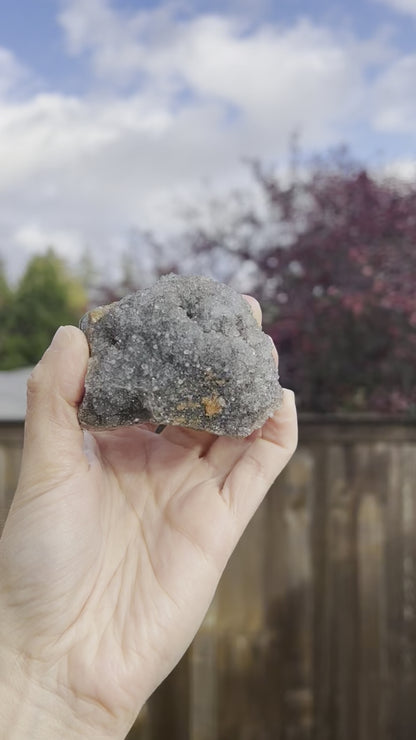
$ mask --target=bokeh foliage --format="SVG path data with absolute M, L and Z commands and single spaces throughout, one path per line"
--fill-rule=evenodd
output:
M 263 325 L 279 347 L 282 384 L 295 389 L 301 410 L 319 412 L 353 411 L 416 414 L 416 184 L 384 179 L 353 162 L 345 152 L 294 168 L 289 179 L 259 164 L 252 163 L 253 187 L 223 195 L 187 212 L 183 232 L 173 240 L 158 241 L 154 234 L 141 234 L 122 266 L 119 284 L 108 278 L 86 284 L 90 305 L 104 304 L 145 286 L 166 272 L 208 274 L 258 298 L 263 307 Z M 0 268 L 0 369 L 6 369 L 36 362 L 60 323 L 77 323 L 87 301 L 81 282 L 72 277 L 63 263 L 51 250 L 47 255 L 33 258 L 15 291 L 10 289 Z M 142 269 L 143 247 L 154 256 L 152 275 Z M 89 260 L 89 270 L 82 269 L 83 276 L 94 273 Z
M 218 201 L 211 210 L 211 221 L 190 226 L 182 238 L 188 255 L 187 270 L 209 272 L 256 296 L 263 306 L 265 330 L 272 335 L 279 349 L 282 383 L 295 390 L 301 410 L 319 412 L 355 411 L 416 414 L 416 185 L 379 178 L 354 163 L 346 156 L 335 156 L 312 164 L 307 173 L 295 174 L 289 183 L 256 163 L 252 166 L 257 192 L 234 195 L 232 204 Z M 175 269 L 183 272 L 183 264 L 177 262 Z
M 0 270 L 0 370 L 7 370 L 35 364 L 49 344 L 54 333 L 58 326 L 66 324 L 77 324 L 85 308 L 87 300 L 83 285 L 70 273 L 63 260 L 50 249 L 46 254 L 34 256 L 29 262 L 24 273 L 14 290 L 9 286 L 3 269 Z

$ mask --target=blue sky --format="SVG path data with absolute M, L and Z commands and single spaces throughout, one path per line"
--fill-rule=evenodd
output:
M 364 38 L 372 35 L 375 29 L 384 25 L 388 27 L 402 50 L 414 51 L 416 47 L 416 23 L 409 23 L 408 13 L 399 13 L 393 8 L 376 0 L 294 0 L 246 2 L 200 0 L 190 4 L 189 14 L 216 13 L 237 13 L 248 16 L 254 24 L 270 21 L 285 25 L 291 25 L 300 17 L 312 18 L 316 23 L 345 28 Z M 75 79 L 82 88 L 82 64 L 77 65 L 74 59 L 65 54 L 62 31 L 56 18 L 61 4 L 58 0 L 21 0 L 17 3 L 12 0 L 0 0 L 0 11 L 2 22 L 0 29 L 0 45 L 13 50 L 21 60 L 47 81 L 64 86 Z M 144 1 L 132 0 L 114 0 L 113 7 L 128 13 L 133 13 L 140 9 L 151 9 L 159 5 L 151 0 Z
M 408 13 L 399 13 L 393 8 L 376 0 L 293 0 L 247 2 L 199 0 L 188 5 L 188 14 L 195 15 L 204 13 L 239 14 L 247 16 L 254 25 L 268 21 L 289 26 L 302 17 L 308 17 L 316 23 L 349 30 L 361 38 L 371 37 L 376 29 L 384 26 L 389 29 L 392 38 L 401 50 L 411 52 L 416 50 L 416 22 L 409 24 Z M 57 0 L 21 0 L 17 3 L 12 0 L 0 0 L 0 13 L 3 21 L 0 27 L 0 46 L 11 49 L 47 86 L 57 86 L 61 89 L 83 91 L 85 80 L 82 61 L 68 55 L 63 42 L 63 35 L 57 17 L 61 3 Z M 128 14 L 135 13 L 138 9 L 154 9 L 159 4 L 149 0 L 145 1 L 131 0 L 114 0 L 113 7 Z
M 86 246 L 111 265 L 128 242 L 133 228 L 150 228 L 162 232 L 178 229 L 177 206 L 243 181 L 246 176 L 241 160 L 248 155 L 279 164 L 284 162 L 291 134 L 297 130 L 304 153 L 322 151 L 344 142 L 368 165 L 405 177 L 414 177 L 416 165 L 416 0 L 238 0 L 159 3 L 127 0 L 0 0 L 0 243 L 0 252 L 16 270 L 30 255 L 53 243 L 62 254 L 75 261 Z

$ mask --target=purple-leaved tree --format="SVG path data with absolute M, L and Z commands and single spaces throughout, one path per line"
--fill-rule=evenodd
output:
M 160 243 L 148 234 L 148 245 L 156 250 L 154 278 L 168 271 L 208 274 L 256 296 L 263 305 L 265 330 L 271 334 L 279 348 L 282 382 L 296 391 L 301 410 L 321 412 L 358 411 L 416 414 L 416 185 L 378 178 L 341 156 L 335 154 L 293 175 L 289 185 L 259 164 L 252 164 L 255 188 L 223 197 L 203 206 L 204 218 L 189 217 L 183 233 L 174 243 Z M 103 299 L 112 301 L 142 284 L 104 291 Z

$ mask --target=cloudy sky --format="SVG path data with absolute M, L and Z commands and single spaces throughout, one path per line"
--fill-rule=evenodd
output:
M 304 152 L 323 150 L 346 142 L 356 156 L 378 167 L 391 167 L 406 177 L 416 172 L 416 0 L 205 0 L 156 3 L 145 0 L 0 0 L 0 253 L 14 272 L 32 254 L 51 244 L 74 261 L 87 245 L 103 264 L 110 264 L 129 241 L 133 229 L 173 230 L 178 204 L 245 178 L 244 157 L 279 163 L 285 158 L 292 133 L 297 131 Z

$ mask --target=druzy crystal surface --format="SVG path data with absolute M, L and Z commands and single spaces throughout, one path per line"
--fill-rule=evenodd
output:
M 282 393 L 269 339 L 258 326 L 246 301 L 234 289 L 205 277 L 167 275 L 151 287 L 126 296 L 119 301 L 93 310 L 81 319 L 80 326 L 87 338 L 91 351 L 85 383 L 85 394 L 79 409 L 79 420 L 83 426 L 103 429 L 149 422 L 182 426 L 208 431 L 219 435 L 246 436 L 263 424 L 281 404 Z

